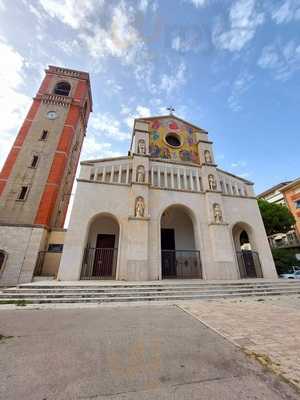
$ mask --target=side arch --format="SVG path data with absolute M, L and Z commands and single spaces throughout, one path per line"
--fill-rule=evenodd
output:
M 118 279 L 119 271 L 119 265 L 121 241 L 121 225 L 117 217 L 111 213 L 101 212 L 91 217 L 87 225 L 85 236 L 84 254 L 83 256 L 81 274 L 81 279 Z
M 263 277 L 260 259 L 258 249 L 254 232 L 253 228 L 247 223 L 240 221 L 231 226 L 231 230 L 233 242 L 239 272 L 241 278 L 261 278 Z

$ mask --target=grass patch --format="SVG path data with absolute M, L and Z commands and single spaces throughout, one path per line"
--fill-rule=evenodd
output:
M 7 336 L 0 334 L 0 342 L 6 340 L 6 339 L 10 339 L 14 337 L 12 336 Z
M 286 372 L 283 372 L 280 367 L 280 363 L 276 362 L 273 361 L 268 355 L 249 350 L 245 348 L 241 348 L 249 357 L 258 361 L 262 366 L 271 371 L 278 376 L 285 382 L 293 386 L 294 390 L 295 388 L 298 393 L 300 393 L 299 381 L 296 379 L 289 378 L 285 376 Z
M 20 300 L 0 300 L 0 305 L 3 304 L 14 304 L 14 305 L 23 307 L 29 304 L 30 304 L 30 302 L 22 299 Z

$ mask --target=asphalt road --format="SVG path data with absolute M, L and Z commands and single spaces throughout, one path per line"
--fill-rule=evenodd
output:
M 298 395 L 290 387 L 268 372 L 262 370 L 258 364 L 249 360 L 243 353 L 217 334 L 207 328 L 191 316 L 175 306 L 143 306 L 139 307 L 108 307 L 88 309 L 50 310 L 0 310 L 0 333 L 8 338 L 0 339 L 0 400 L 67 400 L 71 399 L 114 400 L 184 400 L 209 399 L 218 400 L 233 400 L 256 399 L 262 400 L 299 399 Z

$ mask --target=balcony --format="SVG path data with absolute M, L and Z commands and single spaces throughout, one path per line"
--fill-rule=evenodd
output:
M 280 248 L 289 248 L 300 247 L 300 241 L 297 236 L 295 231 L 291 231 L 286 234 L 279 234 L 268 237 L 269 243 L 271 248 L 275 249 Z
M 153 160 L 150 161 L 148 171 L 144 172 L 144 178 L 140 182 L 134 171 L 133 161 L 131 157 L 119 157 L 117 158 L 87 161 L 81 164 L 81 171 L 79 180 L 105 184 L 130 185 L 133 183 L 146 183 L 153 189 L 158 189 L 199 193 L 203 193 L 207 187 L 208 190 L 207 176 L 203 176 L 201 167 L 172 162 Z M 252 196 L 251 188 L 247 187 L 243 181 L 234 178 L 230 175 L 216 170 L 215 174 L 216 186 L 215 190 L 224 194 L 240 197 L 247 197 Z

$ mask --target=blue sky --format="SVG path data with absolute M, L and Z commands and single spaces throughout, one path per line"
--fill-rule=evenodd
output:
M 57 0 L 0 0 L 0 165 L 4 161 L 23 118 L 43 76 L 43 71 L 49 63 L 87 71 L 91 74 L 94 111 L 89 123 L 87 136 L 81 159 L 117 156 L 127 153 L 134 117 L 164 114 L 169 104 L 176 108 L 175 114 L 209 131 L 210 137 L 214 142 L 215 156 L 220 167 L 255 182 L 257 193 L 278 182 L 299 176 L 300 34 L 300 0 Z

